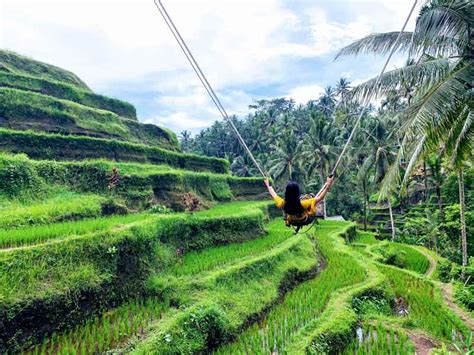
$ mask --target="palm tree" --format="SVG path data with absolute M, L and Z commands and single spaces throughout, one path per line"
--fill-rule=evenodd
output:
M 329 174 L 329 170 L 333 161 L 337 158 L 337 153 L 335 145 L 335 141 L 338 133 L 331 121 L 320 114 L 312 112 L 309 131 L 305 134 L 304 138 L 300 143 L 298 147 L 298 151 L 301 163 L 306 174 L 306 178 L 309 182 L 317 170 L 322 185 Z M 326 218 L 326 205 L 324 202 L 323 207 L 324 215 Z
M 418 18 L 414 32 L 404 32 L 396 49 L 419 58 L 415 61 L 410 61 L 407 66 L 385 73 L 378 87 L 374 87 L 376 79 L 372 79 L 354 89 L 351 95 L 364 100 L 385 95 L 392 90 L 397 90 L 409 83 L 415 83 L 416 88 L 411 104 L 404 112 L 404 133 L 397 161 L 402 161 L 404 157 L 410 157 L 408 167 L 404 179 L 404 184 L 424 154 L 432 148 L 446 145 L 451 147 L 452 157 L 456 162 L 462 162 L 471 151 L 474 134 L 472 123 L 473 119 L 472 104 L 472 82 L 474 78 L 473 62 L 474 58 L 472 32 L 474 21 L 474 4 L 468 0 L 432 0 L 429 4 L 423 7 Z M 393 48 L 398 32 L 369 35 L 342 49 L 337 56 L 372 52 L 385 54 Z M 384 184 L 385 189 L 393 187 L 399 171 L 396 165 L 386 181 L 392 184 Z
M 183 130 L 180 134 L 180 138 L 181 148 L 186 152 L 190 150 L 191 135 L 190 131 L 186 130 Z
M 374 174 L 373 178 L 375 184 L 379 184 L 384 178 L 388 170 L 391 163 L 395 158 L 397 148 L 391 136 L 395 130 L 389 131 L 386 128 L 392 124 L 383 117 L 385 116 L 379 116 L 373 119 L 373 125 L 367 132 L 366 130 L 367 139 L 370 143 L 370 149 L 358 173 L 358 178 L 363 184 L 367 184 L 369 176 L 371 170 L 374 170 Z M 395 238 L 395 228 L 392 205 L 390 197 L 388 197 L 387 202 L 390 218 L 392 240 Z M 367 193 L 367 188 L 364 186 L 364 193 Z
M 317 106 L 326 117 L 329 118 L 333 114 L 336 104 L 336 93 L 334 89 L 330 86 L 326 86 L 324 90 L 324 92 L 319 99 L 318 102 Z
M 339 97 L 341 102 L 345 105 L 346 101 L 347 94 L 349 93 L 351 88 L 350 83 L 346 78 L 342 77 L 343 78 L 340 78 L 336 84 L 335 94 Z
M 278 143 L 272 146 L 274 153 L 273 157 L 269 162 L 270 168 L 269 166 L 268 172 L 278 184 L 288 180 L 298 180 L 299 176 L 297 148 L 298 143 L 294 136 L 289 132 L 285 132 L 285 135 L 280 139 Z
M 457 169 L 459 192 L 460 209 L 461 239 L 462 263 L 463 269 L 462 267 L 461 279 L 465 279 L 465 269 L 468 265 L 467 242 L 466 220 L 465 217 L 465 197 L 464 178 L 463 171 L 462 167 Z
M 372 52 L 384 55 L 393 49 L 407 53 L 412 58 L 417 58 L 411 64 L 384 74 L 379 85 L 375 87 L 376 79 L 372 79 L 353 90 L 353 96 L 365 100 L 386 94 L 391 90 L 396 90 L 406 83 L 414 83 L 415 89 L 409 107 L 402 113 L 403 133 L 396 161 L 387 174 L 382 187 L 381 196 L 386 196 L 401 181 L 403 194 L 412 172 L 424 157 L 442 147 L 444 154 L 450 158 L 453 164 L 458 170 L 472 153 L 474 137 L 473 121 L 474 43 L 473 29 L 474 23 L 474 3 L 470 0 L 431 0 L 428 4 L 422 7 L 413 32 L 394 32 L 369 35 L 342 49 L 337 56 Z M 406 156 L 408 161 L 403 179 L 399 167 Z M 461 210 L 461 220 L 465 220 L 464 212 L 466 206 L 460 198 Z M 465 236 L 462 232 L 463 245 L 466 245 Z M 400 40 L 397 44 L 396 38 L 400 35 Z M 460 187 L 462 180 L 462 174 L 460 174 Z

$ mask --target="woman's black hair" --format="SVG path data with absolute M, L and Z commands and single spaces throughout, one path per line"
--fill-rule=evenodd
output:
M 295 182 L 290 181 L 286 186 L 285 195 L 285 203 L 283 208 L 284 212 L 290 215 L 294 215 L 298 216 L 302 214 L 304 211 L 300 201 L 300 190 L 299 185 Z

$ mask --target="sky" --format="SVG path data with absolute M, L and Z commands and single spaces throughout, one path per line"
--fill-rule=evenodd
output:
M 280 97 L 292 98 L 300 104 L 319 97 L 325 86 L 334 84 L 342 76 L 356 84 L 378 74 L 385 58 L 372 56 L 346 57 L 333 61 L 338 49 L 368 34 L 400 30 L 414 0 L 194 0 L 162 0 L 168 11 L 228 112 L 243 117 L 249 112 L 248 106 L 256 100 Z M 178 133 L 186 129 L 196 133 L 221 118 L 208 97 L 151 0 L 0 0 L 0 47 L 14 51 L 73 71 L 96 92 L 128 101 L 136 106 L 140 121 L 165 126 Z M 396 56 L 387 69 L 399 67 L 405 59 Z M 411 18 L 408 29 L 414 28 L 415 18 Z

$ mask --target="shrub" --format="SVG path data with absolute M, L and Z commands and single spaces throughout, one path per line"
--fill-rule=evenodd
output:
M 0 155 L 0 193 L 10 198 L 20 198 L 29 195 L 36 195 L 45 189 L 46 187 L 43 180 L 38 175 L 34 167 L 29 160 L 29 159 L 24 156 L 19 155 L 14 157 L 8 157 Z
M 172 210 L 165 206 L 164 205 L 156 204 L 157 205 L 153 205 L 150 209 L 149 207 L 148 212 L 155 214 L 167 214 L 172 213 Z
M 230 328 L 230 321 L 223 310 L 215 303 L 197 305 L 183 312 L 172 328 L 168 330 L 165 334 L 161 333 L 157 335 L 158 337 L 157 341 L 153 343 L 153 349 L 143 348 L 138 353 L 149 353 L 159 348 L 161 353 L 171 354 L 188 354 L 201 352 L 205 349 L 209 352 L 219 344 L 229 339 L 234 330 Z

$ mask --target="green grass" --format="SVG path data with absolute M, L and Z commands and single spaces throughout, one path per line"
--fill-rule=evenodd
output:
M 316 232 L 318 246 L 328 266 L 315 278 L 298 286 L 285 297 L 282 303 L 278 305 L 259 323 L 255 324 L 238 336 L 234 342 L 220 348 L 216 353 L 223 354 L 250 353 L 271 353 L 275 351 L 279 353 L 285 353 L 287 345 L 298 332 L 308 324 L 316 321 L 326 306 L 332 294 L 338 289 L 362 282 L 365 278 L 365 272 L 350 254 L 339 252 L 334 243 L 334 229 L 329 227 L 336 225 L 335 222 L 323 222 L 323 226 L 328 226 Z
M 394 267 L 381 265 L 378 267 L 386 276 L 390 285 L 397 297 L 403 297 L 406 301 L 409 307 L 409 315 L 403 322 L 404 326 L 420 328 L 424 330 L 436 337 L 446 341 L 450 341 L 453 332 L 467 336 L 468 330 L 464 324 L 448 309 L 443 300 L 438 289 L 429 281 L 402 271 Z
M 86 90 L 80 89 L 73 85 L 47 79 L 35 77 L 30 75 L 23 75 L 0 71 L 0 86 L 35 92 L 66 100 L 72 101 L 82 105 L 94 108 L 111 111 L 118 115 L 136 120 L 136 111 L 134 106 L 126 102 L 116 99 L 92 93 Z
M 268 232 L 266 236 L 250 241 L 212 248 L 206 249 L 199 252 L 191 252 L 186 254 L 178 264 L 174 264 L 172 268 L 167 272 L 174 276 L 178 276 L 193 275 L 204 271 L 208 271 L 237 259 L 254 256 L 259 254 L 281 243 L 292 236 L 292 231 L 288 230 L 282 230 L 281 226 L 282 220 L 273 220 L 265 227 Z
M 165 164 L 175 167 L 195 171 L 208 171 L 225 174 L 229 172 L 229 162 L 223 159 L 187 154 L 161 148 L 109 139 L 104 139 L 81 136 L 69 136 L 57 134 L 42 133 L 29 131 L 17 131 L 0 128 L 0 150 L 15 153 L 24 153 L 34 159 L 75 160 L 104 158 L 113 161 L 124 161 L 157 164 Z M 168 144 L 163 144 L 164 148 L 175 149 L 177 148 Z
M 139 343 L 134 353 L 144 354 L 159 350 L 164 353 L 191 353 L 202 352 L 224 341 L 244 325 L 249 318 L 261 312 L 278 299 L 282 283 L 286 285 L 283 290 L 297 280 L 299 274 L 309 271 L 316 266 L 317 259 L 314 253 L 314 247 L 308 236 L 301 235 L 288 238 L 274 247 L 268 246 L 268 250 L 262 251 L 254 256 L 249 256 L 223 265 L 219 264 L 214 265 L 215 269 L 170 284 L 164 283 L 162 278 L 158 278 L 154 281 L 158 291 L 172 287 L 172 291 L 168 290 L 177 303 L 187 307 L 183 310 L 172 315 L 151 327 L 149 334 L 143 343 Z M 281 222 L 279 226 L 275 225 L 274 233 L 287 232 Z M 230 247 L 228 257 L 235 258 L 235 249 Z
M 380 324 L 372 325 L 370 324 L 358 329 L 358 338 L 353 343 L 349 345 L 343 353 L 345 355 L 351 355 L 356 354 L 360 355 L 373 354 L 415 354 L 414 346 L 406 334 L 399 330 L 388 329 Z
M 49 354 L 53 353 L 66 354 L 93 354 L 102 353 L 113 348 L 121 345 L 131 337 L 140 335 L 151 322 L 158 321 L 169 307 L 169 305 L 158 298 L 151 297 L 144 299 L 129 302 L 115 309 L 108 311 L 97 317 L 87 320 L 84 325 L 80 325 L 69 331 L 61 333 L 55 333 L 40 344 L 22 353 L 26 354 Z
M 357 235 L 353 242 L 356 243 L 371 245 L 381 243 L 375 238 L 375 234 L 370 232 L 365 232 L 358 230 L 357 233 Z
M 30 129 L 47 130 L 49 125 L 52 131 L 74 132 L 74 128 L 77 127 L 93 132 L 102 133 L 125 139 L 132 139 L 129 129 L 122 118 L 111 112 L 92 108 L 65 100 L 53 98 L 54 97 L 28 91 L 0 87 L 0 115 L 7 120 L 8 124 L 13 127 L 21 127 L 26 125 Z M 46 127 L 40 125 L 47 118 Z M 39 123 L 38 129 L 36 126 L 36 119 Z
M 83 90 L 90 90 L 84 82 L 71 72 L 55 66 L 41 62 L 8 50 L 0 50 L 0 70 L 27 75 L 32 75 L 41 78 L 67 83 L 75 86 Z
M 90 217 L 97 217 L 101 215 L 101 203 L 105 200 L 101 196 L 90 194 L 79 194 L 68 191 L 63 191 L 43 201 L 35 203 L 29 200 L 25 203 L 13 202 L 4 200 L 0 205 L 0 212 L 2 216 L 0 220 L 0 233 L 1 245 L 8 245 L 10 232 L 5 228 L 17 228 L 25 226 L 44 224 Z M 11 235 L 18 235 L 14 230 Z
M 59 240 L 63 238 L 68 238 L 72 236 L 80 236 L 93 233 L 102 232 L 108 229 L 123 227 L 131 223 L 147 219 L 151 220 L 157 217 L 144 213 L 132 214 L 123 216 L 101 217 L 89 219 L 85 219 L 76 221 L 71 221 L 11 229 L 0 229 L 0 248 L 7 248 L 16 247 L 46 242 L 53 240 Z

